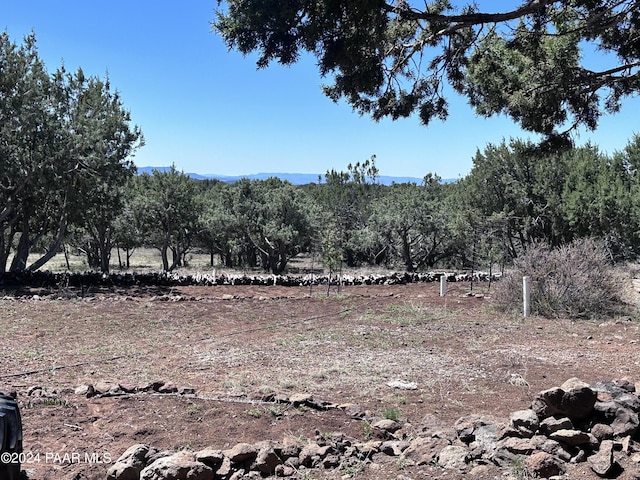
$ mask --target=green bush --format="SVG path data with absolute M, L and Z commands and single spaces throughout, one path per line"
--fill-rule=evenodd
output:
M 630 306 L 623 301 L 624 292 L 632 283 L 613 267 L 603 246 L 593 239 L 580 239 L 570 244 L 554 248 L 546 244 L 536 244 L 527 249 L 525 253 L 514 261 L 513 270 L 498 283 L 495 294 L 496 305 L 504 311 L 522 311 L 522 276 L 531 277 L 531 314 L 552 318 L 594 318 L 610 316 L 628 312 Z

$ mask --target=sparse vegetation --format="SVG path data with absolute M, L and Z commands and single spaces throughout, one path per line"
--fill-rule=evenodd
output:
M 496 304 L 502 311 L 522 311 L 522 278 L 526 275 L 532 279 L 531 300 L 531 313 L 550 318 L 599 318 L 618 315 L 626 310 L 622 292 L 630 288 L 631 280 L 612 267 L 611 260 L 602 244 L 592 239 L 581 239 L 564 246 L 552 247 L 547 244 L 539 243 L 532 246 L 520 257 L 515 260 L 512 271 L 499 282 L 495 295 Z
M 383 411 L 383 417 L 386 419 L 390 420 L 397 421 L 400 419 L 401 413 L 399 408 L 395 407 L 391 407 L 386 409 Z

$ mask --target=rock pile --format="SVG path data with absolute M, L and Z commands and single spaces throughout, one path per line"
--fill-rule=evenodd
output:
M 122 383 L 103 381 L 96 382 L 95 384 L 82 384 L 75 388 L 74 393 L 89 398 L 94 397 L 107 397 L 116 396 L 139 393 L 153 393 L 166 394 L 193 395 L 196 393 L 194 388 L 190 387 L 179 387 L 172 383 L 159 380 L 142 385 L 137 385 Z
M 252 444 L 240 443 L 227 450 L 206 449 L 195 452 L 182 451 L 176 452 L 161 451 L 144 444 L 132 445 L 107 471 L 107 480 L 232 480 L 242 478 L 291 477 L 308 468 L 353 468 L 376 463 L 383 457 L 393 456 L 406 467 L 414 465 L 436 465 L 440 468 L 481 475 L 492 468 L 510 468 L 519 464 L 531 477 L 544 478 L 558 477 L 568 472 L 573 465 L 585 464 L 599 477 L 615 478 L 625 471 L 634 478 L 640 478 L 640 443 L 636 442 L 639 426 L 640 401 L 631 382 L 621 380 L 587 384 L 573 377 L 562 385 L 537 393 L 529 409 L 512 412 L 508 424 L 501 424 L 492 417 L 473 415 L 461 418 L 452 426 L 447 426 L 431 415 L 426 416 L 419 427 L 384 419 L 377 420 L 362 418 L 370 424 L 370 438 L 363 442 L 347 437 L 343 433 L 317 434 L 315 439 L 302 444 L 289 441 L 278 442 L 267 440 Z M 347 413 L 355 409 L 342 407 Z
M 610 478 L 618 476 L 626 468 L 640 471 L 640 445 L 635 440 L 639 426 L 640 400 L 635 392 L 635 385 L 627 381 L 599 382 L 589 385 L 573 377 L 559 387 L 555 387 L 541 392 L 535 397 L 529 409 L 513 412 L 508 426 L 500 431 L 492 460 L 499 465 L 511 463 L 519 457 L 526 456 L 527 467 L 539 476 L 546 477 L 564 472 L 567 463 L 574 464 L 587 461 L 593 472 L 600 476 Z

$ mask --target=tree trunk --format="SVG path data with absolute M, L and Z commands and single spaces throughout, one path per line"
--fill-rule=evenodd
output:
M 57 234 L 49 248 L 47 252 L 40 258 L 35 262 L 28 267 L 28 271 L 34 271 L 38 269 L 45 264 L 52 258 L 55 256 L 59 249 L 62 244 L 64 237 L 66 233 L 67 225 L 67 218 L 66 213 L 63 213 L 60 220 Z
M 9 270 L 13 272 L 26 270 L 26 266 L 31 244 L 30 239 L 29 217 L 26 214 L 22 223 L 22 228 L 14 256 Z

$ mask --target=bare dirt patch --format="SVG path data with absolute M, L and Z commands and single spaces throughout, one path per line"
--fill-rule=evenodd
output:
M 400 420 L 418 428 L 423 418 L 430 413 L 451 424 L 461 416 L 476 413 L 507 419 L 511 411 L 526 408 L 534 394 L 576 376 L 587 382 L 617 378 L 640 379 L 640 359 L 638 355 L 638 323 L 629 319 L 611 319 L 605 322 L 513 318 L 494 312 L 490 296 L 467 296 L 469 284 L 449 284 L 448 296 L 440 299 L 437 284 L 347 287 L 326 297 L 324 289 L 243 286 L 183 287 L 147 290 L 95 291 L 84 298 L 41 291 L 22 296 L 0 299 L 0 329 L 2 337 L 0 364 L 0 391 L 16 391 L 23 416 L 25 451 L 40 459 L 23 465 L 30 479 L 104 479 L 107 465 L 86 460 L 114 460 L 133 443 L 146 443 L 162 449 L 228 448 L 236 443 L 271 439 L 303 442 L 319 433 L 341 432 L 362 440 L 368 435 L 365 423 L 338 409 L 319 410 L 251 401 L 273 392 L 286 395 L 306 393 L 321 401 L 358 404 L 373 417 L 383 417 L 390 409 L 399 412 Z M 143 393 L 89 399 L 74 393 L 75 386 L 103 381 L 139 386 L 160 380 L 195 389 L 196 396 Z M 392 462 L 375 470 L 366 468 L 357 472 L 311 472 L 312 478 L 338 478 L 350 473 L 360 478 L 432 477 L 457 478 L 434 467 L 407 468 Z M 393 380 L 418 383 L 418 390 L 398 390 L 386 385 Z M 36 385 L 51 396 L 28 395 Z M 80 462 L 63 455 L 78 453 Z

